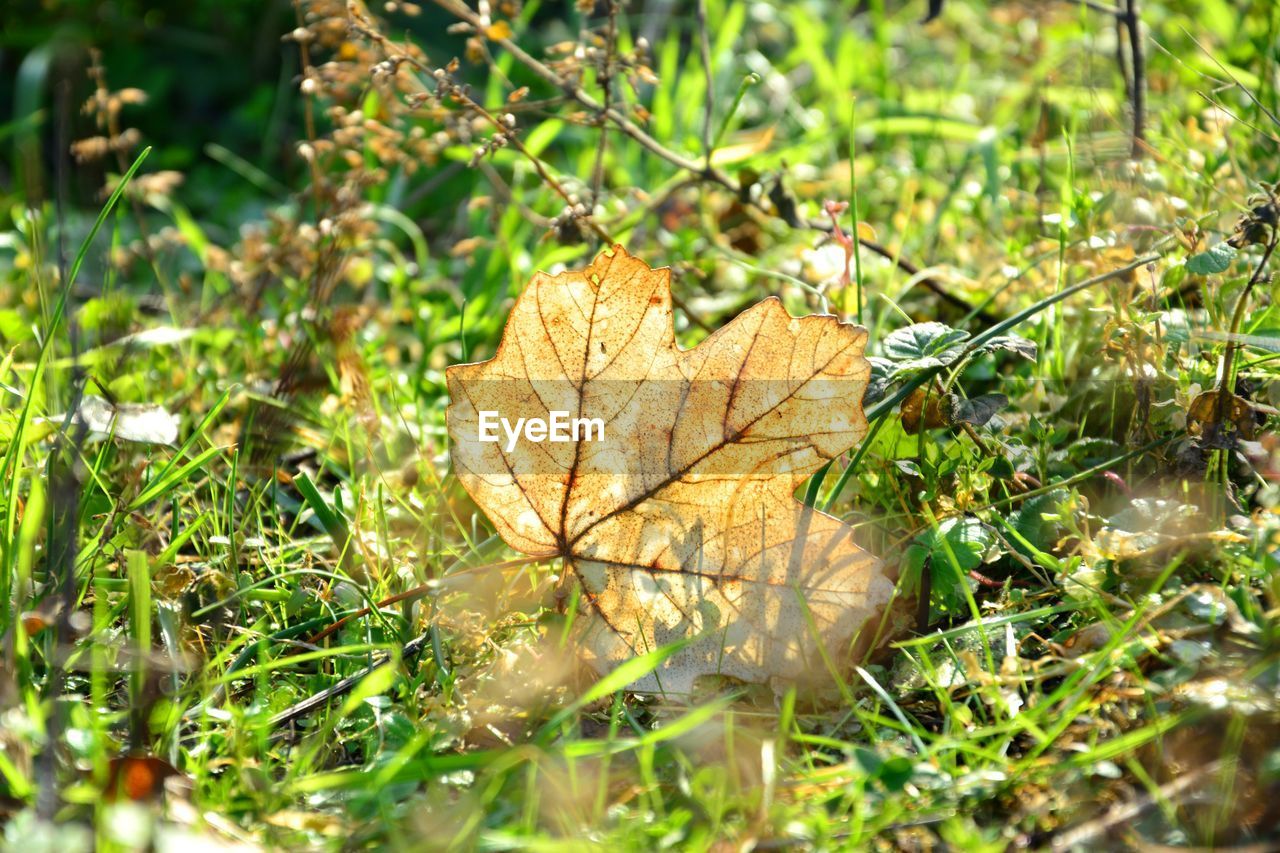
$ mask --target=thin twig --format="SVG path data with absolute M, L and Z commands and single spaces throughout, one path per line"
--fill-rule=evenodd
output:
M 1117 827 L 1129 823 L 1154 806 L 1162 802 L 1179 802 L 1206 778 L 1215 774 L 1223 767 L 1223 761 L 1214 761 L 1176 777 L 1156 790 L 1125 802 L 1114 805 L 1100 816 L 1070 829 L 1060 832 L 1051 838 L 1049 848 L 1055 851 L 1091 847 Z
M 1118 15 L 1113 20 L 1116 40 L 1115 53 L 1116 65 L 1122 79 L 1126 100 L 1132 100 L 1132 80 L 1129 69 L 1128 59 L 1126 53 L 1126 43 L 1125 36 L 1127 29 L 1122 17 Z
M 623 132 L 654 154 L 680 168 L 709 177 L 698 163 L 667 148 L 612 107 L 607 109 L 576 83 L 563 78 L 552 69 L 522 49 L 513 40 L 504 38 L 496 41 L 519 62 L 545 81 L 563 92 L 591 112 L 601 112 Z M 458 0 L 433 0 L 442 8 L 475 27 L 482 27 L 480 17 Z M 728 176 L 720 175 L 721 180 L 728 182 Z
M 1222 424 L 1229 410 L 1228 401 L 1235 393 L 1235 357 L 1239 347 L 1239 334 L 1245 311 L 1251 292 L 1262 279 L 1271 257 L 1280 241 L 1280 231 L 1274 228 L 1263 255 L 1246 285 L 1237 300 L 1229 329 L 1229 338 L 1220 364 L 1219 388 L 1216 403 L 1217 424 Z
M 1080 4 L 1089 9 L 1097 12 L 1119 18 L 1124 14 L 1123 10 L 1113 6 L 1107 5 L 1089 0 L 1079 0 Z
M 1227 67 L 1192 34 L 1187 33 L 1193 42 L 1227 77 L 1231 85 L 1238 90 L 1275 124 L 1280 125 L 1280 117 L 1260 100 L 1250 87 L 1243 85 Z M 1280 142 L 1275 136 L 1248 122 L 1244 122 L 1228 110 L 1228 114 L 1235 120 L 1241 121 L 1249 127 L 1259 133 L 1267 136 L 1273 140 Z M 1226 107 L 1219 102 L 1204 96 L 1208 100 L 1216 106 Z M 1162 51 L 1168 55 L 1172 56 L 1169 51 L 1161 47 Z M 1214 79 L 1202 73 L 1207 79 Z
M 323 201 L 323 180 L 316 156 L 305 157 L 311 174 L 313 199 L 316 206 L 315 214 L 317 221 L 322 217 Z M 314 95 L 306 91 L 304 86 L 303 93 L 304 124 L 308 144 L 314 153 L 316 147 L 317 135 L 314 108 Z M 310 75 L 312 66 L 307 39 L 298 39 L 298 43 L 301 78 L 305 81 Z M 306 22 L 300 0 L 294 0 L 293 4 L 297 28 L 305 28 Z
M 702 139 L 706 170 L 712 167 L 712 141 L 711 134 L 714 106 L 714 83 L 711 59 L 710 42 L 706 0 L 697 0 L 696 15 L 699 34 L 701 61 L 703 66 L 705 82 L 705 97 Z
M 322 707 L 332 700 L 345 695 L 373 671 L 385 665 L 392 659 L 392 655 L 388 654 L 356 673 L 343 679 L 330 687 L 306 698 L 273 716 L 268 723 L 269 728 L 277 728 L 302 717 Z M 430 642 L 431 634 L 430 630 L 405 644 L 401 649 L 402 659 L 415 656 Z
M 976 307 L 961 297 L 949 291 L 933 277 L 926 276 L 918 279 L 919 283 L 942 300 L 988 324 L 998 322 L 1001 318 L 983 308 Z M 878 242 L 858 237 L 855 230 L 854 236 L 860 246 L 889 261 L 909 277 L 917 277 L 921 272 L 922 268 Z M 815 223 L 809 223 L 810 227 L 823 230 L 823 226 Z
M 522 217 L 542 228 L 549 228 L 553 224 L 551 219 L 540 214 L 530 208 L 522 202 L 518 200 L 511 188 L 491 164 L 482 160 L 476 163 L 476 168 L 482 172 L 495 191 L 500 202 L 505 205 L 512 205 L 518 208 Z
M 617 39 L 617 19 L 619 0 L 609 0 L 608 23 L 606 30 L 606 42 L 605 57 L 600 79 L 603 98 L 603 108 L 599 113 L 596 122 L 599 134 L 596 156 L 592 174 L 591 199 L 593 211 L 598 203 L 603 186 L 604 168 L 608 136 L 608 124 L 606 113 L 612 103 L 612 81 Z

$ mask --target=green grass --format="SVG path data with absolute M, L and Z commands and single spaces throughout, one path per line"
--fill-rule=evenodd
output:
M 5 842 L 21 849 L 160 849 L 203 839 L 276 848 L 633 849 L 1095 848 L 1275 843 L 1280 772 L 1280 617 L 1276 317 L 1267 225 L 1253 244 L 1210 256 L 1278 175 L 1277 10 L 1224 3 L 1144 3 L 1149 91 L 1145 158 L 1132 164 L 1128 99 L 1115 64 L 1112 21 L 1081 5 L 948 2 L 942 20 L 921 28 L 924 4 L 737 4 L 707 0 L 709 68 L 702 67 L 694 5 L 651 33 L 653 80 L 582 70 L 581 88 L 597 102 L 643 104 L 650 117 L 627 116 L 654 145 L 611 125 L 608 134 L 495 39 L 456 73 L 491 114 L 515 114 L 520 140 L 471 162 L 493 126 L 398 108 L 370 78 L 377 40 L 309 44 L 311 63 L 333 60 L 308 122 L 296 88 L 263 125 L 323 151 L 314 173 L 301 156 L 286 166 L 212 126 L 199 152 L 152 150 L 65 169 L 87 185 L 126 172 L 104 205 L 90 191 L 59 206 L 6 184 L 0 220 L 0 806 Z M 833 678 L 812 692 L 719 682 L 692 703 L 633 696 L 624 687 L 674 650 L 659 649 L 602 678 L 583 670 L 573 648 L 577 595 L 558 564 L 525 560 L 501 543 L 449 471 L 444 367 L 492 355 L 513 297 L 535 271 L 584 264 L 603 244 L 591 227 L 562 219 L 566 194 L 586 203 L 599 187 L 594 225 L 650 264 L 673 267 L 680 343 L 691 346 L 761 297 L 779 295 L 795 315 L 828 309 L 868 326 L 879 386 L 867 440 L 801 490 L 807 501 L 857 525 L 861 543 L 901 570 L 903 595 L 925 597 L 905 631 L 873 661 L 832 661 Z M 68 412 L 84 394 L 162 407 L 181 423 L 172 447 L 84 435 Z M 536 60 L 589 24 L 607 38 L 608 18 L 526 4 L 511 38 Z M 419 17 L 390 14 L 387 34 L 408 33 L 429 57 L 417 83 L 468 46 L 443 31 L 452 16 L 432 6 Z M 843 250 L 803 221 L 825 221 L 825 201 L 848 201 L 889 257 L 861 246 L 842 280 Z M 999 393 L 1009 401 L 990 420 L 909 428 L 900 412 L 913 398 L 961 404 Z M 56 132 L 57 107 L 30 81 L 0 142 Z M 198 206 L 183 191 L 135 193 L 156 165 L 198 162 Z M 617 51 L 628 55 L 646 28 L 630 8 L 616 18 Z M 375 129 L 342 135 L 324 108 L 338 101 Z M 716 173 L 696 181 L 672 159 L 701 164 L 710 152 Z M 1200 397 L 1227 376 L 1241 401 Z M 505 101 L 521 85 L 534 108 Z

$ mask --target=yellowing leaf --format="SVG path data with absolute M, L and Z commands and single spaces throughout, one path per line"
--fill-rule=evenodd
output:
M 448 368 L 448 424 L 457 476 L 510 546 L 532 556 L 561 558 L 580 584 L 587 615 L 580 637 L 584 656 L 603 674 L 632 658 L 681 639 L 688 643 L 633 683 L 636 690 L 688 693 L 699 676 L 721 674 L 751 682 L 794 682 L 825 674 L 824 652 L 837 666 L 875 642 L 895 585 L 882 563 L 853 542 L 852 528 L 795 500 L 794 492 L 814 471 L 864 437 L 867 427 L 861 401 L 871 371 L 863 356 L 866 332 L 827 315 L 792 319 L 775 297 L 757 304 L 691 350 L 680 350 L 674 339 L 669 269 L 654 270 L 615 246 L 582 271 L 535 276 L 516 302 L 493 360 Z M 554 413 L 603 424 L 602 436 L 588 428 L 575 440 L 553 441 L 543 429 L 483 442 L 480 427 L 497 416 L 513 424 L 556 420 Z

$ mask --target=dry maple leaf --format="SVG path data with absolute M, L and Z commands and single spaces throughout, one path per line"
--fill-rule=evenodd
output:
M 854 543 L 850 527 L 795 500 L 794 491 L 810 474 L 866 435 L 861 401 L 869 376 L 864 330 L 826 315 L 792 319 L 776 298 L 764 299 L 691 350 L 680 350 L 674 338 L 669 269 L 653 270 L 615 245 L 582 271 L 535 276 L 516 301 L 494 359 L 448 368 L 448 424 L 457 476 L 511 547 L 533 557 L 561 557 L 578 580 L 589 615 L 581 635 L 582 651 L 601 674 L 634 656 L 681 639 L 689 642 L 632 689 L 688 694 L 698 676 L 720 674 L 751 682 L 794 682 L 825 671 L 819 641 L 836 662 L 871 644 L 895 587 L 883 564 Z M 481 418 L 553 420 L 553 411 L 603 423 L 603 436 L 584 428 L 576 441 L 481 439 Z

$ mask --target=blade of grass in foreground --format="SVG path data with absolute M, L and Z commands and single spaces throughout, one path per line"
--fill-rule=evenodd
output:
M 694 638 L 690 638 L 666 645 L 629 660 L 625 662 L 600 679 L 571 704 L 562 709 L 545 724 L 534 738 L 534 742 L 544 742 L 554 734 L 561 724 L 591 703 L 625 688 L 629 685 L 659 668 L 663 662 L 687 646 Z
M 44 331 L 24 402 L 3 460 L 0 464 L 0 481 L 9 484 L 4 507 L 5 529 L 0 537 L 0 600 L 4 601 L 4 609 L 0 617 L 0 634 L 4 633 L 12 622 L 12 606 L 11 585 L 16 567 L 15 529 L 20 488 L 20 465 L 29 443 L 28 429 L 32 421 L 36 395 L 35 390 L 41 383 L 53 341 L 63 320 L 69 295 L 90 248 L 101 228 L 115 207 L 129 183 L 152 149 L 144 148 L 118 183 L 99 213 L 79 248 L 60 291 L 48 328 Z
M 200 423 L 158 473 L 144 485 L 139 493 L 130 504 L 130 510 L 135 511 L 149 503 L 162 497 L 195 472 L 203 469 L 204 464 L 224 448 L 212 447 L 206 449 L 175 470 L 180 460 L 184 458 L 197 439 L 208 431 L 218 416 L 230 401 L 231 394 L 238 386 L 234 385 L 224 390 L 220 397 L 202 419 Z

